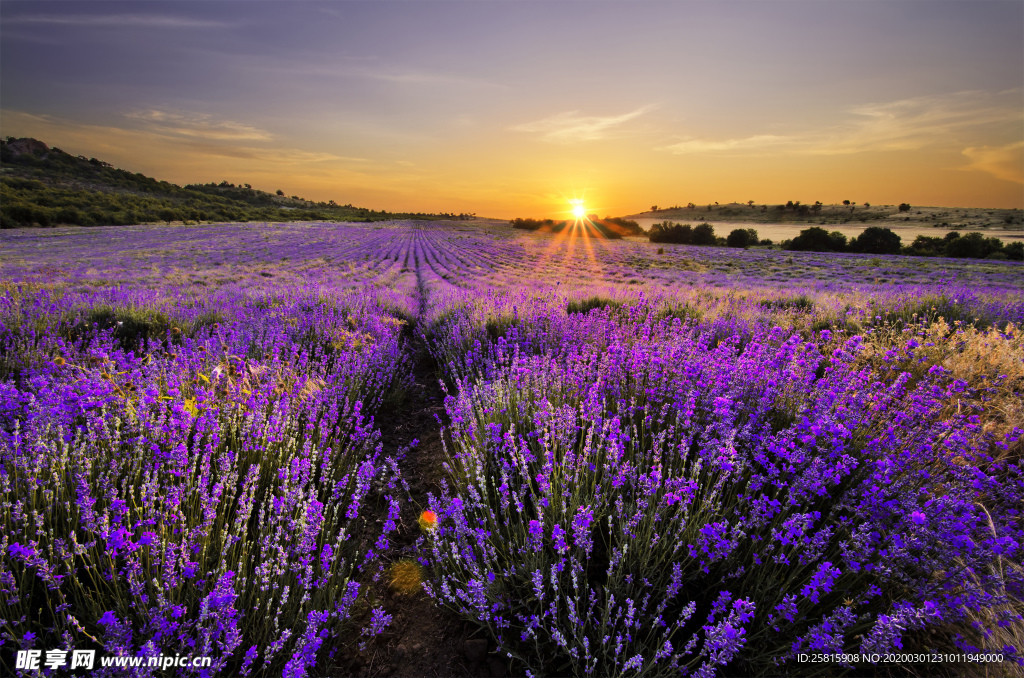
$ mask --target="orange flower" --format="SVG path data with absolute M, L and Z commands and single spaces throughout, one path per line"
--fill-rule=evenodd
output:
M 418 522 L 419 522 L 421 529 L 427 530 L 436 527 L 437 517 L 433 511 L 427 510 L 422 512 Z

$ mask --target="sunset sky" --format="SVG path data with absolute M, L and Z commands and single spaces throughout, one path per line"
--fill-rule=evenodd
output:
M 862 202 L 1024 208 L 1024 2 L 975 0 L 735 2 L 578 1 L 156 2 L 3 2 L 0 6 L 0 135 L 34 137 L 73 154 L 98 157 L 123 168 L 181 184 L 223 180 L 304 197 L 391 211 L 455 211 L 497 217 L 564 216 L 573 197 L 600 214 L 622 215 L 673 204 L 744 201 Z

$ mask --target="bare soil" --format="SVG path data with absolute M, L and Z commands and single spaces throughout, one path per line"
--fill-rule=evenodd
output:
M 379 583 L 365 582 L 373 588 L 371 595 L 393 617 L 388 629 L 358 650 L 359 639 L 354 638 L 339 649 L 331 676 L 409 678 L 501 678 L 512 675 L 504 661 L 492 653 L 494 649 L 481 630 L 451 612 L 438 607 L 422 590 L 404 592 L 389 585 L 386 577 Z M 427 493 L 440 494 L 445 454 L 440 435 L 444 414 L 444 396 L 434 362 L 418 337 L 410 336 L 409 350 L 415 357 L 412 386 L 402 404 L 377 415 L 376 424 L 382 435 L 384 454 L 391 457 L 418 440 L 399 461 L 401 472 L 409 487 L 409 501 L 404 501 L 398 533 L 393 535 L 388 555 L 391 562 L 416 559 L 415 542 L 421 533 L 418 521 L 421 512 L 427 508 Z

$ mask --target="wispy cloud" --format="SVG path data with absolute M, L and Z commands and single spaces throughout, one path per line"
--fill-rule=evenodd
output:
M 969 158 L 971 162 L 966 169 L 986 172 L 1000 179 L 1017 183 L 1024 184 L 1024 141 L 1001 146 L 992 146 L 970 147 L 963 150 L 963 154 Z
M 666 147 L 665 149 L 679 154 L 692 153 L 700 153 L 730 151 L 758 151 L 768 148 L 790 143 L 791 139 L 789 137 L 774 135 L 756 135 L 743 138 L 720 140 L 695 139 L 689 138 Z
M 822 140 L 810 139 L 809 153 L 835 154 L 882 150 L 914 150 L 938 143 L 948 142 L 974 129 L 993 124 L 1024 120 L 1024 114 L 1019 105 L 1019 96 L 993 95 L 983 92 L 967 91 L 938 96 L 922 96 L 889 102 L 864 105 L 850 110 L 853 119 L 842 128 L 827 133 Z
M 4 17 L 4 24 L 39 24 L 105 27 L 169 28 L 173 29 L 188 28 L 222 28 L 230 25 L 224 22 L 165 15 L 125 14 L 114 14 L 110 15 L 27 15 Z
M 621 128 L 624 124 L 645 114 L 655 107 L 648 105 L 617 116 L 581 116 L 578 111 L 570 111 L 556 114 L 547 118 L 510 127 L 511 131 L 534 133 L 540 133 L 545 141 L 557 143 L 570 143 L 600 140 L 622 135 L 626 131 Z
M 227 120 L 214 120 L 211 116 L 204 114 L 172 112 L 151 109 L 128 113 L 127 117 L 141 122 L 150 130 L 156 132 L 210 140 L 233 141 L 266 141 L 272 139 L 272 135 L 267 131 L 258 128 Z
M 324 78 L 358 78 L 402 85 L 419 86 L 449 86 L 470 88 L 505 89 L 506 85 L 485 79 L 453 72 L 429 70 L 401 65 L 387 65 L 380 63 L 378 57 L 348 55 L 332 64 L 317 64 L 313 65 L 302 63 L 282 65 L 278 62 L 259 61 L 249 64 L 250 68 L 257 69 L 262 73 L 274 73 L 289 77 L 314 76 Z
M 197 153 L 205 155 L 257 161 L 264 164 L 283 165 L 301 165 L 331 161 L 345 161 L 366 162 L 361 158 L 350 158 L 327 153 L 303 151 L 295 149 L 279 148 L 267 148 L 225 145 L 202 142 L 188 143 L 188 148 Z
M 790 134 L 762 134 L 739 138 L 715 139 L 686 138 L 660 149 L 679 154 L 702 153 L 722 153 L 736 155 L 758 155 L 770 152 L 774 154 L 837 155 L 877 151 L 916 150 L 933 145 L 965 143 L 964 139 L 977 137 L 986 127 L 1009 123 L 1022 123 L 1024 116 L 1019 105 L 1020 89 L 1001 92 L 995 95 L 983 92 L 960 92 L 939 96 L 916 97 L 881 103 L 872 103 L 850 108 L 845 113 L 846 119 L 837 124 Z

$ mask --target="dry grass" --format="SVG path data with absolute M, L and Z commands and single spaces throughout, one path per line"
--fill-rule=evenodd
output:
M 971 625 L 959 630 L 968 643 L 987 652 L 1001 653 L 1006 646 L 1015 647 L 1019 655 L 1024 649 L 1024 602 L 1016 597 L 1001 584 L 993 593 L 997 602 L 990 607 L 979 610 L 966 610 Z M 971 665 L 971 675 L 981 677 L 1024 676 L 1024 666 L 1009 662 L 994 665 L 986 664 Z M 1017 574 L 1018 581 L 1024 569 L 1020 563 L 1007 560 L 1000 556 L 987 574 L 1000 582 L 1005 582 L 1008 574 Z M 989 527 L 995 536 L 996 530 L 989 514 Z M 981 583 L 975 575 L 975 583 Z
M 423 574 L 421 566 L 413 560 L 407 559 L 392 564 L 389 569 L 389 585 L 392 590 L 398 593 L 409 595 L 419 592 L 422 588 Z
M 971 392 L 946 404 L 947 413 L 951 415 L 968 407 L 978 406 L 982 432 L 991 436 L 993 442 L 1004 440 L 1015 428 L 1024 430 L 1024 330 L 1010 323 L 1002 332 L 994 328 L 981 329 L 958 322 L 949 325 L 942 317 L 929 324 L 876 331 L 867 345 L 862 358 L 866 363 L 878 366 L 889 351 L 896 351 L 899 355 L 889 365 L 921 378 L 932 366 L 937 365 L 948 371 L 950 376 L 967 384 Z M 1021 459 L 1024 446 L 1020 440 L 1004 449 L 992 445 L 992 456 L 997 459 L 1010 460 Z M 912 351 L 905 349 L 909 340 L 916 340 L 920 345 Z

